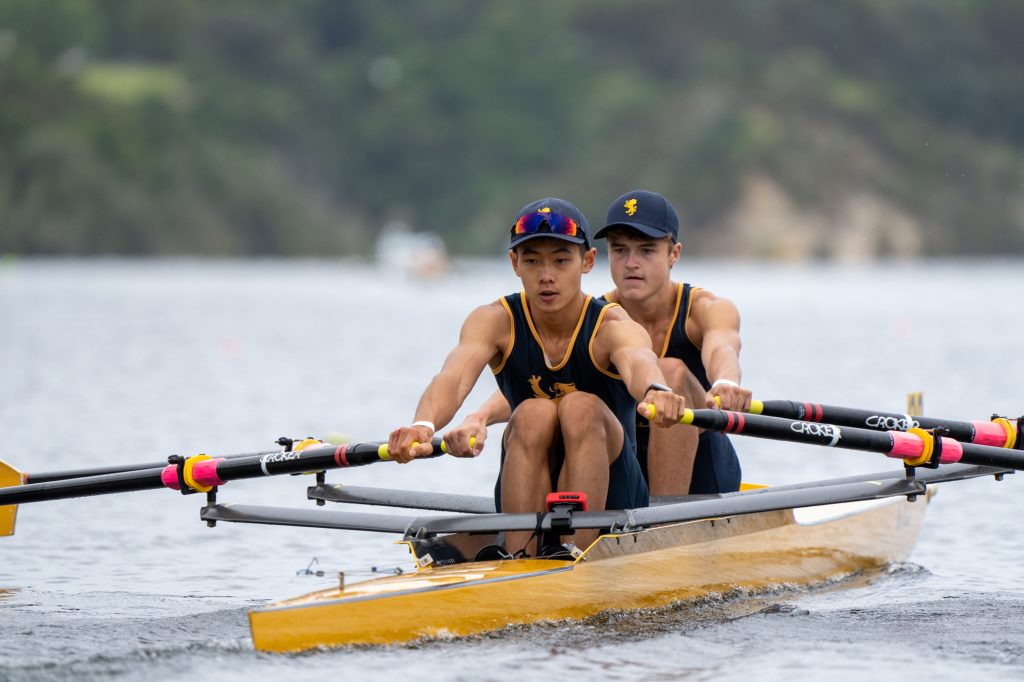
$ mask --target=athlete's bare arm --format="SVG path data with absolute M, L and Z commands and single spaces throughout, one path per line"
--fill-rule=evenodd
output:
M 713 385 L 716 381 L 725 380 L 712 388 L 707 394 L 706 403 L 707 407 L 716 407 L 715 397 L 719 397 L 721 409 L 748 411 L 751 403 L 751 391 L 740 386 L 742 375 L 739 360 L 741 345 L 739 311 L 730 300 L 717 297 L 705 290 L 701 290 L 694 302 L 687 325 L 687 333 L 695 344 L 701 348 L 701 357 L 709 379 Z
M 448 451 L 452 456 L 473 457 L 479 455 L 483 448 L 487 437 L 487 427 L 494 424 L 507 422 L 511 416 L 511 409 L 504 395 L 498 390 L 493 393 L 478 410 L 468 415 L 459 426 L 446 432 L 444 436 Z M 474 439 L 471 447 L 470 439 Z
M 659 366 L 657 357 L 651 349 L 651 339 L 642 326 L 630 319 L 621 306 L 606 309 L 604 320 L 594 339 L 592 349 L 594 361 L 603 367 L 614 366 L 623 379 L 630 393 L 638 402 L 638 413 L 647 418 L 655 417 L 651 422 L 658 426 L 668 427 L 678 423 L 685 408 L 685 398 L 674 393 L 648 389 L 653 383 L 665 384 L 666 380 Z M 656 407 L 652 416 L 648 407 L 652 404 Z
M 467 318 L 462 328 L 458 345 L 449 353 L 440 372 L 435 376 L 422 395 L 415 413 L 415 421 L 432 422 L 438 429 L 447 424 L 461 406 L 485 367 L 500 361 L 503 352 L 509 341 L 510 329 L 508 314 L 499 302 L 476 308 Z M 390 434 L 388 445 L 391 458 L 403 463 L 431 452 L 430 440 L 435 433 L 424 424 L 397 428 Z

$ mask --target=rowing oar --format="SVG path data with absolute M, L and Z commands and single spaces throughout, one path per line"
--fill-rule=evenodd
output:
M 988 421 L 964 421 L 943 419 L 912 415 L 784 400 L 772 400 L 764 401 L 752 400 L 750 413 L 754 414 L 886 431 L 906 431 L 917 428 L 926 429 L 945 429 L 949 437 L 962 442 L 1004 448 L 1013 448 L 1019 442 L 1019 424 L 1006 418 L 998 417 Z
M 78 478 L 92 477 L 109 474 L 143 470 L 163 467 L 167 465 L 167 460 L 139 464 L 123 465 L 116 465 L 84 469 L 53 471 L 38 473 L 20 472 L 22 483 L 43 483 Z M 278 450 L 263 451 L 229 455 L 225 455 L 223 459 L 232 459 L 265 455 L 280 452 Z
M 7 488 L 0 479 L 0 506 L 167 487 L 184 493 L 206 492 L 229 481 L 275 475 L 316 472 L 331 469 L 361 466 L 390 459 L 387 444 L 377 442 L 336 446 L 332 444 L 310 444 L 300 449 L 226 458 L 212 458 L 206 455 L 175 459 L 174 463 L 107 474 L 17 485 L 18 479 L 6 482 Z M 435 457 L 447 452 L 447 446 L 439 437 L 432 441 L 434 451 L 428 457 Z M 0 472 L 16 470 L 0 462 Z M 0 535 L 4 535 L 3 517 L 0 513 Z
M 912 428 L 907 431 L 878 431 L 861 428 L 767 416 L 756 414 L 708 409 L 686 410 L 680 422 L 705 429 L 770 439 L 881 453 L 892 458 L 902 459 L 907 466 L 934 466 L 956 462 L 1024 470 L 1024 452 L 998 447 L 962 442 L 942 434 L 942 428 L 935 429 L 933 433 L 920 428 Z

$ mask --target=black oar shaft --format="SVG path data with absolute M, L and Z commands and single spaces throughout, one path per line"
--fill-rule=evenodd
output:
M 897 431 L 877 431 L 861 428 L 728 411 L 701 409 L 686 411 L 683 422 L 705 429 L 778 440 L 874 452 L 905 460 L 912 460 L 924 453 L 927 446 L 925 439 L 916 434 Z M 941 440 L 940 463 L 959 462 L 1024 470 L 1024 452 L 989 446 L 964 443 L 944 436 Z
M 188 465 L 193 481 L 203 487 L 222 484 L 232 480 L 360 466 L 389 459 L 386 448 L 381 443 L 365 443 L 344 446 L 316 445 L 294 452 L 277 452 L 221 459 L 210 459 Z M 178 489 L 178 478 L 175 465 L 164 465 L 152 468 L 14 486 L 0 489 L 0 506 L 169 487 Z M 433 439 L 434 451 L 429 457 L 435 457 L 443 453 L 441 439 Z
M 991 421 L 962 421 L 855 408 L 842 407 L 815 403 L 783 400 L 760 401 L 761 410 L 757 413 L 762 415 L 888 431 L 906 431 L 912 428 L 933 429 L 940 428 L 948 430 L 948 436 L 961 442 L 1003 447 L 1010 436 L 1001 424 Z
M 126 472 L 133 472 L 166 467 L 167 459 L 161 461 L 137 464 L 116 465 L 73 470 L 62 470 L 37 473 L 24 473 L 25 482 L 33 484 L 105 475 Z M 260 456 L 277 452 L 278 450 L 230 455 L 225 456 L 225 460 L 246 457 Z
M 163 487 L 161 475 L 165 466 L 86 477 L 81 477 L 35 483 L 0 489 L 0 505 L 29 503 L 97 495 L 153 489 Z

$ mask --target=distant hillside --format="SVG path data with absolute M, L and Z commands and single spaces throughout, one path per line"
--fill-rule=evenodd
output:
M 455 253 L 500 252 L 511 215 L 523 203 L 548 193 L 570 198 L 598 224 L 610 199 L 635 186 L 661 190 L 680 208 L 689 253 L 799 259 L 1024 254 L 1024 3 L 1008 0 L 832 0 L 658 2 L 453 0 L 432 3 L 300 1 L 281 3 L 121 0 L 0 0 L 0 254 L 369 254 L 380 228 L 395 221 L 439 232 Z

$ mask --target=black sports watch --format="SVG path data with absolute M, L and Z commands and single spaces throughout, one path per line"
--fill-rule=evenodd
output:
M 658 391 L 668 392 L 672 393 L 674 391 L 669 386 L 659 383 L 655 382 L 650 384 L 646 390 L 645 394 L 653 390 Z

